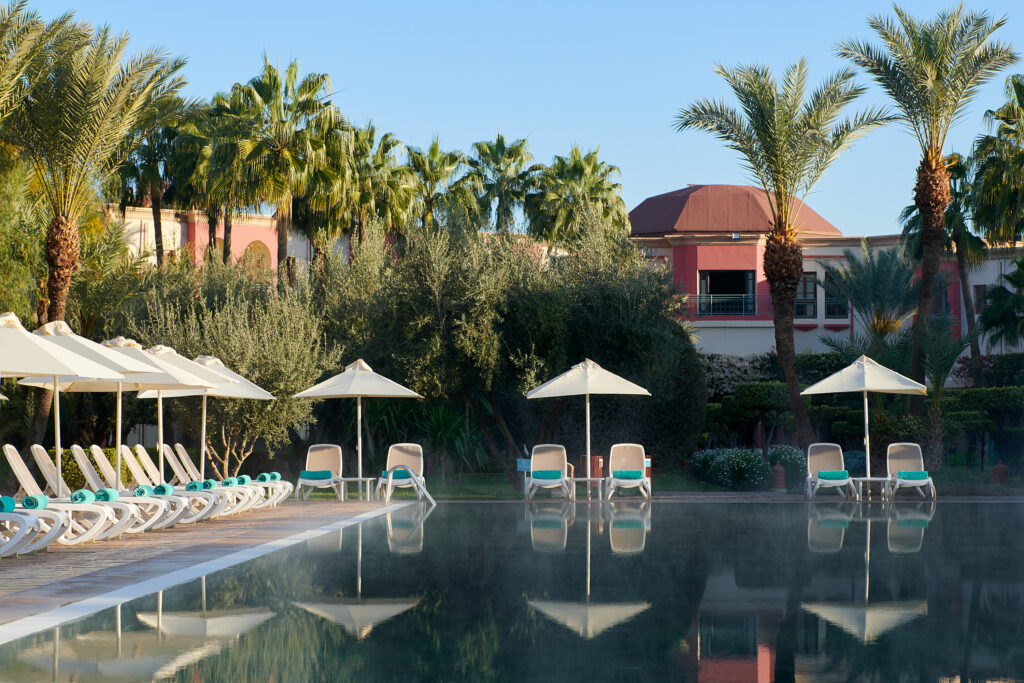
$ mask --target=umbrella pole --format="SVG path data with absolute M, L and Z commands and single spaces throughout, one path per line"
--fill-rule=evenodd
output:
M 55 456 L 58 478 L 57 485 L 59 489 L 62 485 L 62 456 L 59 401 L 58 380 L 57 376 L 53 376 L 53 406 L 54 418 L 55 440 Z M 58 489 L 55 493 L 56 498 L 63 497 L 64 492 Z
M 362 444 L 361 433 L 362 435 L 361 424 L 362 417 L 361 408 L 361 396 L 357 396 L 357 476 L 360 480 L 358 484 L 359 497 L 361 501 L 363 497 L 362 488 L 363 490 L 363 483 L 361 480 L 363 475 L 362 470 L 362 453 L 361 448 Z
M 115 427 L 116 433 L 115 437 L 116 459 L 116 481 L 111 483 L 115 489 L 120 491 L 122 486 L 121 476 L 122 458 L 121 450 L 122 442 L 122 384 L 117 382 L 116 401 L 116 414 Z
M 357 527 L 358 538 L 357 553 L 357 599 L 361 599 L 361 587 L 362 583 L 361 578 L 362 554 L 362 526 L 360 523 Z
M 867 392 L 866 389 L 863 393 L 864 423 L 865 434 L 864 439 L 865 448 L 866 470 L 867 477 L 871 478 L 870 450 L 869 433 L 868 399 Z
M 163 427 L 162 404 L 162 395 L 160 390 L 157 390 L 158 426 L 158 444 L 159 468 L 160 482 L 156 483 L 164 483 L 164 465 L 163 442 Z
M 206 440 L 207 403 L 207 396 L 203 395 L 202 399 L 201 422 L 201 436 L 200 459 L 200 480 L 205 480 Z
M 207 605 L 206 579 L 205 575 L 201 577 L 201 608 L 202 616 L 205 620 L 206 617 Z
M 592 477 L 591 468 L 591 431 L 590 422 L 590 395 L 586 393 L 586 475 L 588 480 Z M 587 481 L 587 496 L 589 500 L 591 496 L 591 482 Z M 589 586 L 589 574 L 588 576 L 588 588 Z M 588 536 L 588 544 L 589 542 L 589 534 Z
M 872 524 L 870 518 L 867 523 L 867 538 L 865 556 L 865 584 L 864 599 L 865 607 L 868 603 L 869 597 L 870 573 L 870 557 L 871 535 L 871 528 Z

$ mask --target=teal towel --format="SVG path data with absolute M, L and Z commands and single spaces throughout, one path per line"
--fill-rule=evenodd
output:
M 644 529 L 644 524 L 642 520 L 614 520 L 612 523 L 612 529 Z
M 924 519 L 902 519 L 898 521 L 898 528 L 928 528 L 929 524 L 928 520 Z
M 96 501 L 96 497 L 95 493 L 86 489 L 80 489 L 71 493 L 70 498 L 73 503 L 80 504 L 90 504 Z
M 846 470 L 839 470 L 837 471 L 819 471 L 817 474 L 817 478 L 825 480 L 840 480 L 849 478 L 849 472 Z
M 151 497 L 154 495 L 155 491 L 153 487 L 146 485 L 141 485 L 134 488 L 132 492 L 134 497 Z
M 539 470 L 531 472 L 531 477 L 535 479 L 557 480 L 562 478 L 563 474 L 561 470 Z
M 174 492 L 174 487 L 169 484 L 164 483 L 158 485 L 153 488 L 154 493 L 158 495 L 172 495 Z
M 302 470 L 300 473 L 300 479 L 321 480 L 331 479 L 334 476 L 330 470 L 317 470 L 313 471 L 309 470 Z
M 397 469 L 392 471 L 391 475 L 393 479 L 410 479 L 411 475 L 409 471 L 405 469 Z M 387 478 L 389 473 L 386 470 L 381 473 L 381 478 Z
M 843 519 L 823 519 L 818 522 L 819 528 L 828 529 L 845 529 L 849 528 L 849 520 Z
M 39 494 L 29 495 L 23 497 L 20 502 L 23 508 L 28 509 L 44 509 L 47 507 L 49 500 L 47 496 Z
M 899 479 L 914 480 L 924 480 L 929 478 L 929 475 L 927 471 L 898 471 L 897 475 Z
M 202 482 L 204 490 L 208 490 L 215 489 L 218 485 L 216 480 L 212 479 L 207 479 Z
M 257 481 L 263 483 L 267 483 L 273 481 L 271 473 L 260 473 L 257 477 Z
M 253 482 L 249 475 L 240 475 L 237 479 L 240 485 L 249 485 Z
M 237 486 L 238 482 L 237 478 L 232 477 L 228 477 L 220 482 L 220 485 L 224 487 L 230 487 Z
M 119 492 L 110 488 L 102 488 L 96 492 L 96 500 L 106 502 L 116 502 L 119 498 Z
M 185 487 L 186 491 L 195 492 L 201 491 L 204 487 L 204 482 L 194 480 L 187 483 Z
M 612 472 L 613 477 L 619 479 L 642 479 L 644 476 L 643 471 L 639 470 L 617 470 Z
M 269 473 L 270 476 L 272 481 L 280 481 L 281 479 L 281 474 L 278 472 L 274 471 Z
M 562 529 L 565 523 L 561 520 L 538 519 L 533 521 L 531 525 L 533 529 Z
M 7 496 L 0 496 L 0 512 L 8 513 L 13 511 L 16 507 L 16 503 L 13 497 Z

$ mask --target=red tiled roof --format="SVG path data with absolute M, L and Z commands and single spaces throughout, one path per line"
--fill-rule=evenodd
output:
M 632 236 L 657 236 L 677 233 L 765 233 L 769 230 L 770 215 L 768 202 L 762 190 L 751 186 L 731 185 L 690 185 L 685 188 L 646 199 L 629 213 Z M 808 206 L 800 208 L 798 219 L 801 234 L 841 237 L 843 233 Z

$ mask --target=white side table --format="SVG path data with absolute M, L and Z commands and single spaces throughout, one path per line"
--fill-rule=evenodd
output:
M 344 477 L 340 480 L 344 491 L 343 500 L 347 498 L 347 487 L 348 483 L 353 482 L 357 484 L 358 499 L 362 500 L 364 496 L 364 487 L 366 500 L 373 500 L 373 484 L 377 481 L 377 477 Z
M 589 488 L 590 483 L 595 482 L 598 484 L 597 488 L 600 500 L 603 500 L 603 492 L 604 478 L 600 477 L 573 477 L 572 479 L 574 486 L 579 483 L 582 483 Z
M 878 483 L 882 486 L 882 499 L 885 500 L 886 496 L 885 484 L 890 479 L 887 477 L 852 477 L 853 481 L 856 483 L 858 491 L 858 496 L 860 499 L 864 499 L 864 490 L 866 484 L 869 497 L 871 492 L 871 484 Z

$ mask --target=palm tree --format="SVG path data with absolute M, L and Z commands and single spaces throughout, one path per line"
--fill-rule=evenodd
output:
M 465 159 L 459 152 L 441 150 L 439 139 L 435 136 L 427 150 L 410 146 L 408 150 L 408 164 L 412 174 L 414 193 L 421 218 L 421 227 L 436 226 L 435 210 L 452 183 L 453 176 Z
M 990 348 L 1001 341 L 1011 347 L 1017 347 L 1024 343 L 1024 257 L 1013 260 L 1015 268 L 1012 272 L 1000 275 L 1005 285 L 1002 284 L 988 288 L 984 296 L 984 304 L 979 319 L 979 326 L 987 335 Z
M 71 23 L 71 14 L 66 14 L 48 23 L 43 22 L 36 11 L 27 11 L 27 0 L 19 0 L 0 6 L 0 121 L 4 120 L 21 105 L 33 83 L 48 70 L 50 64 L 59 51 L 58 46 L 74 28 Z
M 923 382 L 925 373 L 923 350 L 926 318 L 931 310 L 934 286 L 946 233 L 945 212 L 951 197 L 949 168 L 944 150 L 947 134 L 953 123 L 963 116 L 980 86 L 1000 70 L 1014 63 L 1018 56 L 1008 45 L 991 40 L 993 33 L 1004 25 L 1005 19 L 994 20 L 984 13 L 966 12 L 961 5 L 952 10 L 940 12 L 933 20 L 922 21 L 910 16 L 905 10 L 895 6 L 896 19 L 872 15 L 867 23 L 882 41 L 880 46 L 857 40 L 843 41 L 838 48 L 838 53 L 872 75 L 897 106 L 898 118 L 918 140 L 922 156 L 917 172 L 914 201 L 921 215 L 922 267 L 917 317 L 915 321 L 910 373 L 913 379 Z M 911 404 L 917 414 L 923 410 L 923 402 L 915 399 Z
M 9 126 L 11 138 L 22 149 L 33 168 L 35 180 L 51 216 L 46 238 L 46 256 L 49 269 L 47 319 L 63 320 L 71 279 L 79 260 L 78 220 L 99 186 L 118 170 L 137 143 L 165 123 L 149 113 L 174 96 L 184 83 L 178 73 L 186 62 L 180 58 L 168 59 L 161 51 L 151 50 L 127 59 L 128 34 L 115 35 L 105 26 L 90 35 L 66 40 L 49 72 L 34 83 L 31 96 L 13 116 L 14 125 Z M 149 121 L 148 131 L 140 124 Z
M 538 164 L 528 165 L 533 158 L 527 148 L 527 140 L 519 139 L 508 143 L 503 135 L 498 134 L 494 141 L 484 141 L 473 143 L 474 155 L 467 160 L 470 169 L 467 174 L 472 186 L 478 190 L 478 198 L 482 208 L 488 215 L 493 215 L 493 224 L 498 232 L 509 232 L 513 226 L 515 210 L 523 207 L 536 175 L 543 167 Z
M 597 216 L 614 228 L 624 231 L 628 229 L 628 214 L 620 194 L 621 186 L 610 178 L 619 173 L 619 168 L 600 160 L 597 147 L 584 155 L 578 145 L 574 145 L 567 156 L 555 156 L 550 166 L 540 168 L 533 182 L 534 191 L 526 197 L 526 211 L 529 221 L 528 231 L 535 236 L 553 242 L 575 239 L 588 216 Z
M 969 268 L 980 264 L 984 258 L 986 247 L 985 242 L 973 232 L 970 225 L 972 209 L 972 185 L 969 171 L 971 162 L 965 160 L 956 153 L 949 156 L 948 168 L 950 173 L 950 202 L 945 215 L 946 232 L 943 245 L 945 253 L 955 252 L 962 297 L 964 304 L 971 350 L 971 370 L 975 386 L 983 386 L 980 348 L 975 330 L 976 326 L 975 310 L 969 280 Z M 903 237 L 908 252 L 918 261 L 922 259 L 923 249 L 920 213 L 915 205 L 910 205 L 901 212 L 900 221 L 903 226 Z
M 975 144 L 974 157 L 977 165 L 972 200 L 975 218 L 987 238 L 994 242 L 1015 242 L 1024 230 L 1024 75 L 1015 75 L 1007 78 L 1006 89 L 1007 102 L 998 109 L 986 111 L 985 118 L 990 127 L 995 124 L 995 134 L 979 136 Z
M 796 420 L 798 436 L 804 447 L 812 441 L 813 435 L 797 377 L 793 324 L 796 290 L 803 271 L 799 216 L 806 195 L 833 161 L 864 131 L 889 121 L 885 112 L 873 108 L 847 119 L 838 119 L 843 109 L 864 91 L 855 84 L 852 70 L 840 70 L 807 96 L 807 63 L 802 60 L 787 68 L 780 84 L 767 66 L 715 67 L 741 103 L 741 112 L 724 103 L 703 99 L 678 112 L 675 130 L 698 129 L 711 132 L 741 154 L 746 167 L 765 193 L 771 210 L 771 224 L 766 240 L 762 266 L 772 297 L 776 350 L 782 367 Z
M 299 61 L 292 61 L 283 74 L 265 57 L 263 71 L 244 85 L 234 85 L 246 108 L 260 112 L 250 128 L 237 142 L 239 156 L 254 184 L 254 194 L 275 206 L 278 239 L 277 260 L 279 268 L 285 263 L 292 220 L 292 198 L 303 194 L 306 184 L 315 172 L 323 172 L 327 159 L 326 132 L 344 124 L 344 118 L 330 100 L 331 88 L 329 75 L 317 73 L 308 74 L 299 80 Z

